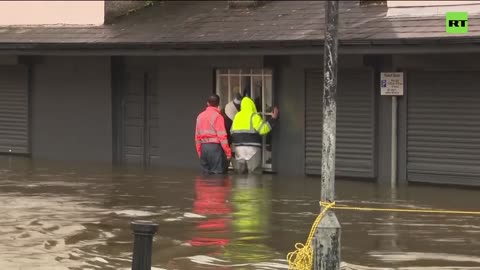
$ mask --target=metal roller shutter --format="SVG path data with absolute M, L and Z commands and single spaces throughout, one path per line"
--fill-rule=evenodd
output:
M 336 162 L 336 174 L 340 176 L 351 177 L 375 178 L 375 164 L 374 160 L 375 154 L 375 133 L 373 83 L 373 71 L 369 69 L 360 69 L 358 70 L 344 70 L 339 72 L 338 88 L 337 117 L 337 139 Z
M 336 175 L 346 177 L 356 177 L 375 178 L 375 147 L 374 132 L 375 128 L 374 116 L 373 73 L 369 68 L 360 70 L 343 70 L 339 72 L 337 100 L 337 138 L 336 161 Z M 306 174 L 319 175 L 321 171 L 322 114 L 323 73 L 319 71 L 307 71 L 306 77 Z
M 0 153 L 28 154 L 30 152 L 29 139 L 28 86 L 28 75 L 27 68 L 23 66 L 0 66 Z
M 413 72 L 408 74 L 408 83 L 409 91 L 408 95 L 407 166 L 407 176 L 409 181 L 421 182 L 476 185 L 480 185 L 480 139 L 478 135 L 480 131 L 480 72 L 431 72 Z

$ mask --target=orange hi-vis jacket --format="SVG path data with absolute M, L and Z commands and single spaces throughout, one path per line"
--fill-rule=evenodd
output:
M 197 118 L 195 135 L 196 147 L 197 153 L 200 158 L 201 154 L 201 144 L 206 143 L 212 143 L 221 144 L 222 147 L 228 159 L 232 158 L 231 157 L 231 150 L 227 138 L 227 133 L 225 127 L 224 119 L 219 109 L 215 107 L 208 106 L 205 111 L 199 114 Z

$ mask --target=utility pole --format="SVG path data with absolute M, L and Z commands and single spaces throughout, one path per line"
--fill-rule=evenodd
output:
M 338 26 L 339 0 L 330 0 L 325 2 L 325 27 L 324 50 L 323 58 L 324 62 L 323 68 L 324 76 L 323 103 L 322 161 L 321 184 L 321 202 L 333 202 L 335 199 L 335 164 L 336 140 L 336 114 L 337 110 L 336 105 L 337 88 L 338 44 Z M 328 211 L 319 224 L 317 230 L 314 240 L 314 270 L 339 270 L 341 261 L 340 256 L 340 239 L 341 229 L 337 217 L 333 211 Z

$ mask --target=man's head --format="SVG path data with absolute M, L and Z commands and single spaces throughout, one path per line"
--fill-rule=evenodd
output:
M 238 93 L 235 96 L 235 97 L 233 101 L 234 104 L 238 112 L 240 109 L 240 107 L 241 101 L 243 97 Z
M 207 100 L 207 105 L 210 106 L 214 107 L 218 107 L 220 103 L 220 97 L 218 95 L 214 94 L 214 95 L 209 96 Z

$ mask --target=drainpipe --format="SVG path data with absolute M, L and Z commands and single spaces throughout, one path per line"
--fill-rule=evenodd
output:
M 397 181 L 397 143 L 398 111 L 398 103 L 397 96 L 392 96 L 392 114 L 391 125 L 392 123 L 391 130 L 391 186 L 393 189 L 396 185 Z

